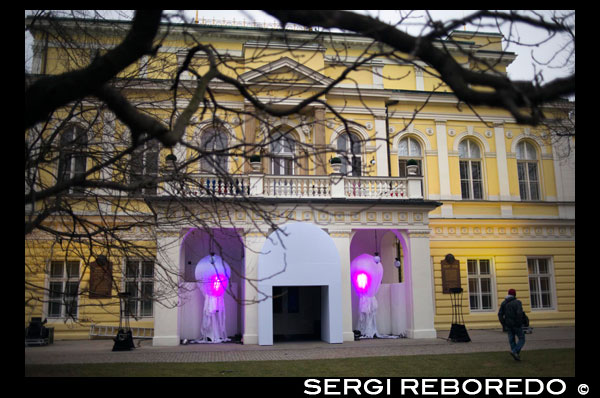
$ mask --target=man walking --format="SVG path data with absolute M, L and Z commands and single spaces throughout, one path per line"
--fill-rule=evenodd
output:
M 501 305 L 498 314 L 499 321 L 505 329 L 507 329 L 509 342 L 511 350 L 511 354 L 515 360 L 520 361 L 520 352 L 525 342 L 525 337 L 523 329 L 523 310 L 521 301 L 516 298 L 516 293 L 515 289 L 510 289 L 504 301 Z M 518 338 L 518 342 L 514 341 L 516 336 Z

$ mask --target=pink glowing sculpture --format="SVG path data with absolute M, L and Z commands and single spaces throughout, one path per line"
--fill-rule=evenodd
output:
M 218 255 L 211 254 L 205 257 L 198 262 L 195 270 L 195 276 L 198 286 L 204 297 L 204 304 L 201 325 L 201 329 L 202 341 L 219 342 L 229 341 L 225 328 L 225 315 L 224 294 L 227 289 L 231 273 L 229 265 Z
M 361 254 L 352 261 L 351 266 L 351 279 L 354 287 L 359 299 L 359 316 L 357 329 L 361 331 L 361 335 L 372 338 L 377 334 L 376 317 L 377 306 L 377 301 L 375 296 L 380 286 L 383 275 L 383 267 L 380 262 L 377 262 L 374 256 L 367 254 Z

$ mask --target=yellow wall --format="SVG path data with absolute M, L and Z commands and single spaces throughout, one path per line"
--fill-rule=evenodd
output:
M 441 262 L 448 253 L 452 253 L 461 263 L 461 284 L 464 290 L 462 309 L 466 326 L 470 329 L 487 328 L 500 328 L 496 312 L 510 288 L 516 289 L 518 298 L 523 302 L 525 312 L 528 314 L 532 327 L 575 325 L 575 274 L 574 241 L 556 240 L 541 240 L 491 238 L 487 240 L 477 236 L 459 240 L 453 239 L 434 233 L 431 240 L 431 254 L 433 263 L 435 286 L 435 328 L 439 330 L 449 330 L 452 322 L 452 312 L 450 295 L 442 293 Z M 536 257 L 550 257 L 554 267 L 554 286 L 557 302 L 552 310 L 531 310 L 527 264 L 527 256 Z M 493 285 L 496 298 L 493 310 L 481 312 L 470 311 L 468 291 L 467 259 L 490 259 L 495 281 Z M 446 232 L 453 227 L 460 231 L 461 226 L 449 221 L 437 220 L 431 222 L 432 232 L 441 227 Z M 511 225 L 505 225 L 506 230 L 510 231 Z M 469 232 L 474 231 L 471 226 Z M 484 233 L 487 227 L 483 227 Z
M 91 323 L 107 325 L 119 325 L 119 300 L 117 296 L 117 290 L 113 287 L 113 298 L 105 299 L 90 299 L 88 295 L 90 270 L 88 264 L 95 259 L 90 258 L 89 246 L 85 244 L 61 243 L 55 241 L 45 240 L 26 239 L 25 244 L 25 327 L 29 324 L 31 317 L 42 317 L 47 286 L 48 265 L 50 261 L 78 261 L 80 265 L 80 281 L 79 291 L 82 292 L 79 296 L 77 321 L 58 319 L 49 319 L 46 327 L 54 327 L 55 339 L 85 339 L 89 337 Z M 121 286 L 123 274 L 124 257 L 108 255 L 108 259 L 113 265 L 113 278 L 116 285 Z M 141 318 L 137 321 L 130 317 L 130 326 L 135 327 L 153 327 L 154 322 L 153 318 Z M 139 241 L 131 243 L 148 248 L 148 255 L 155 251 L 155 243 L 151 241 Z

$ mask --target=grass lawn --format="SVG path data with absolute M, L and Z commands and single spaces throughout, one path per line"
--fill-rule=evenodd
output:
M 179 377 L 186 376 L 197 377 L 201 376 L 210 377 L 226 376 L 247 377 L 278 377 L 283 376 L 298 377 L 419 377 L 575 377 L 575 349 L 549 349 L 543 350 L 522 351 L 522 362 L 516 362 L 508 352 L 497 352 L 441 355 L 371 357 L 338 359 L 228 362 L 194 363 L 125 363 L 57 365 L 25 365 L 25 376 L 86 376 L 117 377 L 121 376 L 134 377 Z

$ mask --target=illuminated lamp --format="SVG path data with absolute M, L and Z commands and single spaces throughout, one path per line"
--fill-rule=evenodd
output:
M 380 286 L 383 274 L 383 267 L 380 262 L 377 262 L 374 256 L 364 253 L 354 259 L 351 264 L 351 279 L 356 291 L 359 296 L 375 296 Z
M 205 257 L 198 262 L 195 271 L 196 280 L 201 290 L 205 295 L 214 296 L 222 296 L 226 290 L 228 285 L 231 273 L 229 265 L 223 261 L 221 257 L 214 254 L 215 253 L 210 253 L 210 255 Z

